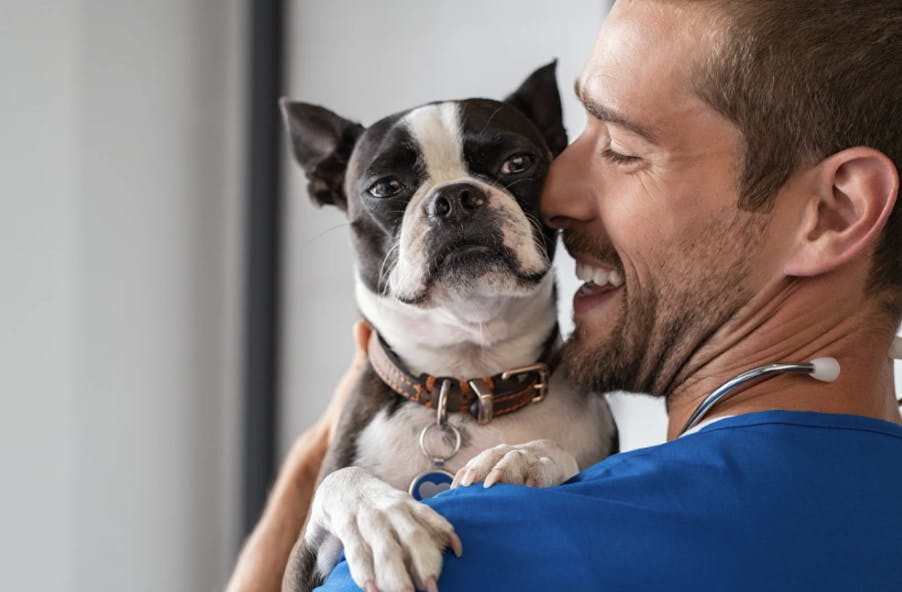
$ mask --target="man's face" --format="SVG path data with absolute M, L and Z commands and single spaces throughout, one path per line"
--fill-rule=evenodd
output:
M 577 261 L 580 278 L 595 278 L 581 287 L 574 299 L 575 333 L 565 352 L 578 385 L 600 391 L 624 389 L 667 396 L 684 377 L 687 362 L 748 301 L 752 285 L 764 280 L 760 244 L 767 217 L 738 210 L 738 171 L 741 158 L 741 136 L 736 126 L 708 106 L 693 91 L 693 65 L 714 47 L 710 37 L 716 26 L 704 11 L 645 0 L 619 0 L 601 30 L 591 56 L 576 86 L 589 115 L 583 134 L 554 162 L 543 198 L 543 214 L 548 224 L 562 229 L 563 242 Z M 604 286 L 605 272 L 615 272 Z

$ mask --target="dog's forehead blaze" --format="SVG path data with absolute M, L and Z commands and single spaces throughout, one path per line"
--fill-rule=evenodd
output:
M 417 145 L 426 177 L 434 183 L 450 182 L 469 176 L 463 157 L 463 144 L 458 102 L 443 102 L 431 104 L 411 110 L 403 119 L 404 124 Z

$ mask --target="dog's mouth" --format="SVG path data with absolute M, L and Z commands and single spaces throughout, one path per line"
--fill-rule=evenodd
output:
M 519 285 L 524 286 L 537 283 L 544 277 L 544 273 L 528 273 L 523 271 L 519 258 L 513 251 L 499 243 L 475 242 L 467 241 L 448 245 L 431 258 L 429 267 L 425 274 L 422 291 L 407 302 L 418 303 L 426 300 L 435 285 L 440 282 L 444 284 L 459 288 L 471 286 L 492 274 L 498 274 L 508 276 Z
M 430 233 L 420 245 L 421 251 L 418 255 L 419 272 L 404 277 L 417 277 L 416 288 L 397 290 L 394 295 L 402 302 L 418 305 L 437 305 L 444 297 L 459 300 L 491 293 L 499 296 L 520 296 L 526 294 L 545 277 L 550 266 L 550 260 L 544 265 L 536 265 L 531 252 L 524 252 L 523 241 L 511 240 L 512 229 L 506 230 L 501 221 L 489 217 L 474 221 L 470 224 L 444 228 Z
M 485 244 L 473 243 L 465 243 L 457 245 L 453 245 L 446 249 L 436 257 L 432 259 L 433 263 L 430 275 L 440 274 L 444 269 L 465 268 L 498 262 L 510 265 L 508 254 L 501 248 Z
M 550 269 L 550 262 L 540 270 L 534 271 L 524 269 L 520 259 L 514 251 L 504 246 L 492 245 L 480 243 L 465 243 L 453 245 L 439 252 L 437 256 L 430 257 L 428 266 L 423 275 L 419 290 L 411 294 L 396 294 L 398 300 L 407 304 L 421 305 L 432 300 L 434 289 L 439 285 L 456 290 L 470 291 L 475 289 L 485 280 L 490 285 L 504 286 L 503 291 L 528 290 L 541 282 Z
M 451 241 L 435 246 L 434 255 L 429 258 L 429 264 L 426 273 L 426 286 L 440 279 L 458 280 L 475 279 L 490 272 L 515 273 L 520 266 L 517 256 L 497 240 L 487 237 L 467 237 L 463 240 Z

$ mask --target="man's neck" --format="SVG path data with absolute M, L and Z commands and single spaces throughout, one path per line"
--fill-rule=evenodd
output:
M 866 305 L 846 306 L 844 310 L 833 305 L 819 305 L 818 290 L 799 289 L 790 283 L 763 301 L 741 321 L 725 328 L 687 364 L 688 372 L 668 400 L 669 412 L 668 439 L 676 439 L 698 405 L 720 385 L 743 372 L 762 365 L 777 362 L 806 362 L 819 357 L 835 357 L 840 365 L 840 377 L 832 383 L 820 382 L 806 375 L 782 374 L 755 384 L 714 406 L 707 418 L 775 409 L 861 415 L 902 423 L 893 388 L 893 365 L 888 354 L 895 332 L 876 321 L 872 307 Z

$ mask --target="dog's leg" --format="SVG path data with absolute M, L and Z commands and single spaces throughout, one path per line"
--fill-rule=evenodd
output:
M 412 591 L 416 589 L 434 590 L 441 570 L 443 549 L 449 546 L 460 557 L 461 544 L 450 523 L 429 507 L 416 501 L 406 493 L 396 489 L 357 467 L 348 467 L 334 472 L 325 478 L 315 494 L 305 534 L 293 551 L 282 590 L 294 592 L 319 581 L 332 570 L 343 546 L 351 575 L 357 585 L 371 592 Z M 315 575 L 303 574 L 314 565 Z
M 484 451 L 473 458 L 456 473 L 452 487 L 464 486 L 483 481 L 486 488 L 496 483 L 518 484 L 537 487 L 550 487 L 564 482 L 579 472 L 579 467 L 574 456 L 550 440 L 536 440 L 525 444 L 513 445 L 499 445 Z
M 298 538 L 290 553 L 283 576 L 281 588 L 283 592 L 309 592 L 323 583 L 324 578 L 316 567 L 318 556 L 318 549 L 309 545 L 303 536 Z M 337 561 L 337 554 L 334 559 Z

